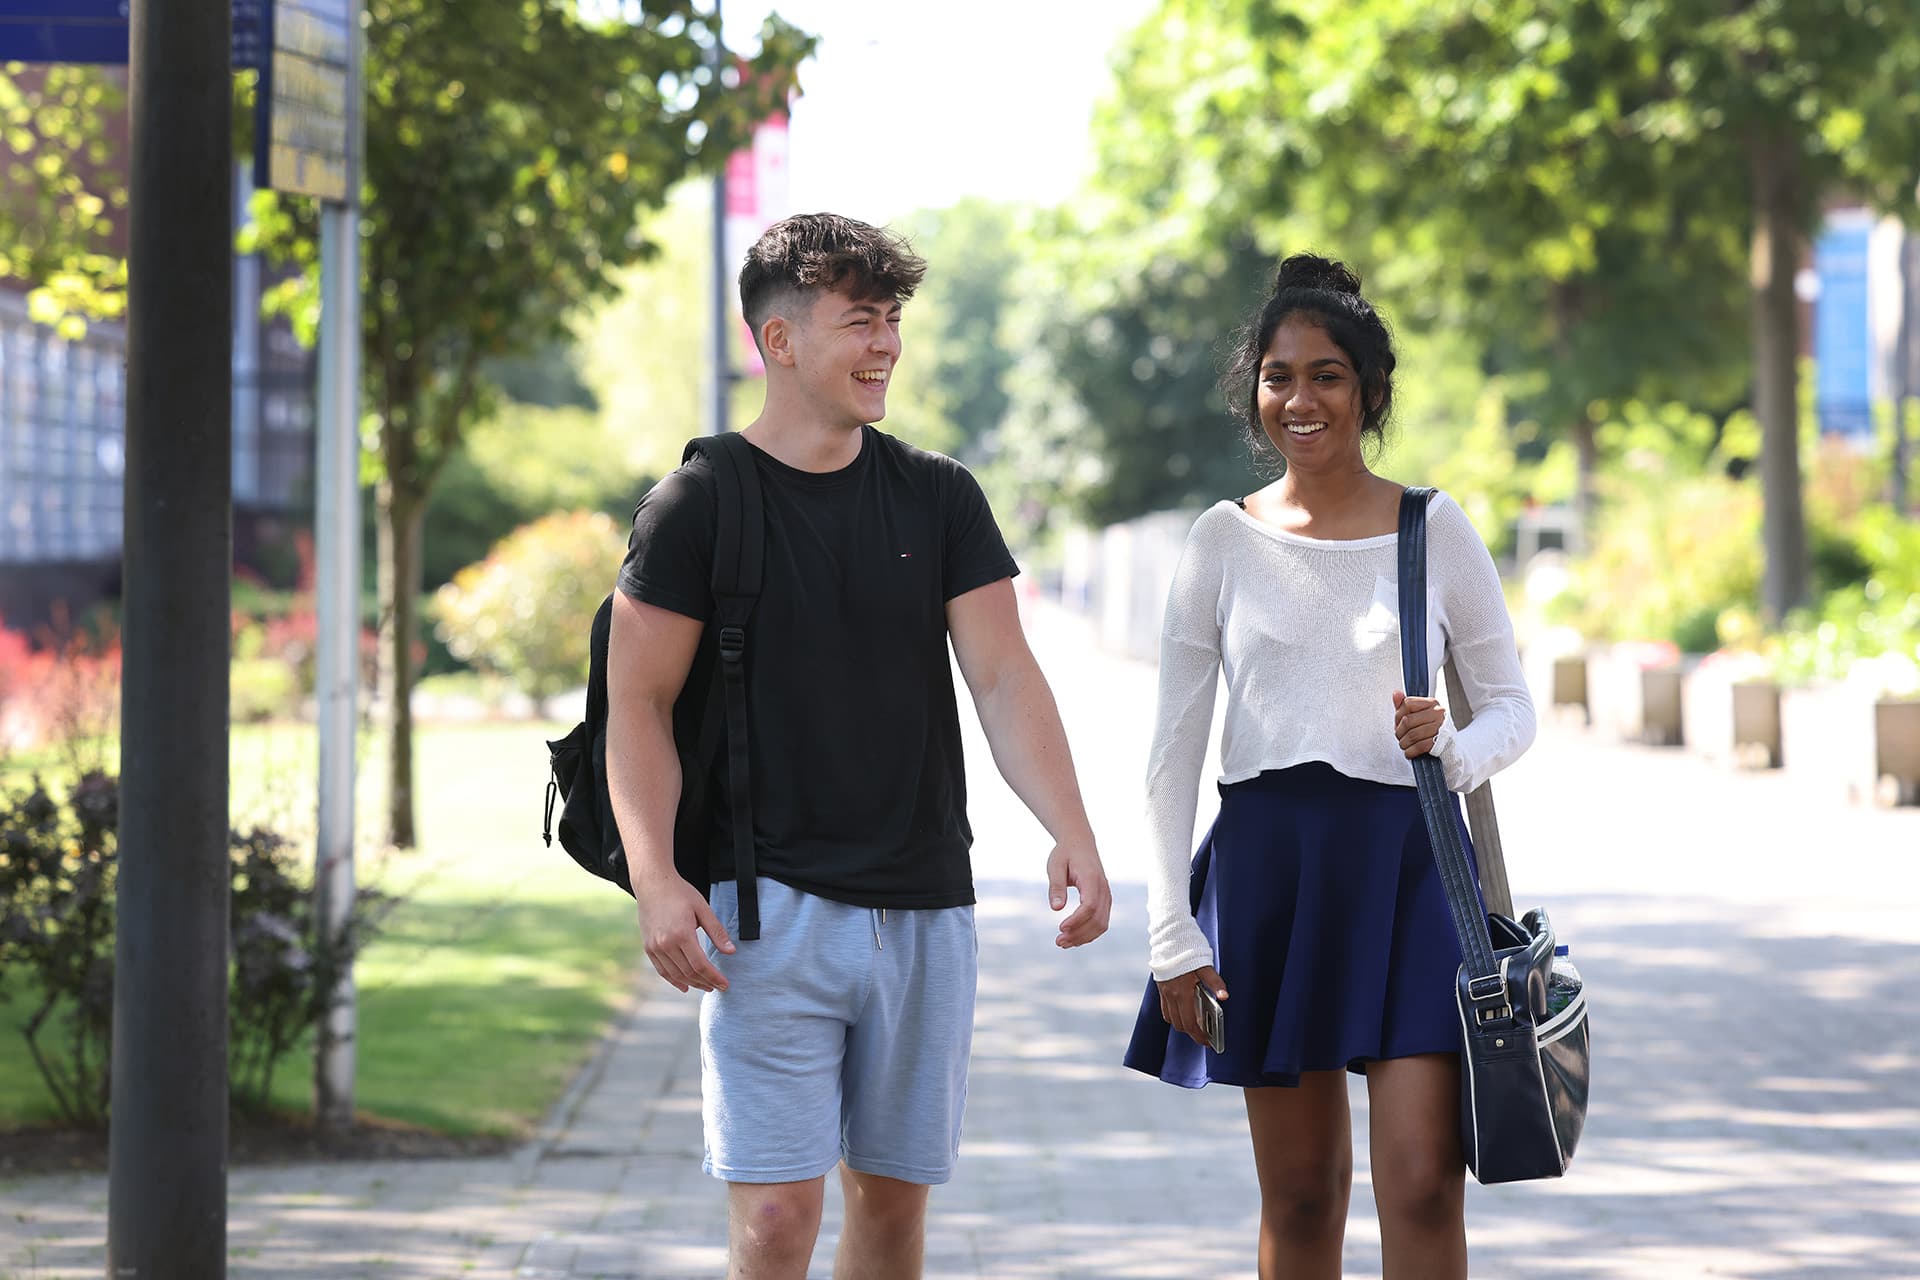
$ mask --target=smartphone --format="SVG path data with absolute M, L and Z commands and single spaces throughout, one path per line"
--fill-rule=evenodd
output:
M 1225 1016 L 1222 1004 L 1204 985 L 1196 983 L 1196 993 L 1200 1028 L 1212 1051 L 1217 1054 L 1225 1052 Z

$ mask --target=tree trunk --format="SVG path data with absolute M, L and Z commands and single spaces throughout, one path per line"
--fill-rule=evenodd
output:
M 1765 619 L 1777 625 L 1789 610 L 1808 601 L 1808 564 L 1798 444 L 1797 397 L 1797 318 L 1794 285 L 1800 246 L 1798 207 L 1799 156 L 1794 138 L 1757 132 L 1749 141 L 1749 157 L 1753 214 L 1750 266 L 1750 312 L 1754 370 L 1753 409 L 1762 429 L 1763 541 L 1765 556 L 1762 606 Z
M 1583 405 L 1572 418 L 1570 428 L 1576 448 L 1576 485 L 1573 501 L 1576 529 L 1572 551 L 1582 551 L 1589 541 L 1595 509 L 1595 482 L 1598 466 L 1595 426 Z M 1584 318 L 1585 298 L 1582 286 L 1574 282 L 1559 282 L 1551 290 L 1551 308 L 1555 330 L 1554 349 L 1563 368 L 1573 368 L 1572 335 Z
M 1576 447 L 1577 471 L 1574 499 L 1575 526 L 1573 544 L 1569 549 L 1576 553 L 1583 552 L 1590 543 L 1596 506 L 1595 482 L 1598 466 L 1595 423 L 1585 413 L 1573 420 L 1572 431 Z
M 418 628 L 417 608 L 422 576 L 422 539 L 425 498 L 390 475 L 375 488 L 378 511 L 378 587 L 381 605 L 380 666 L 383 730 L 387 739 L 389 779 L 386 839 L 395 847 L 410 848 L 416 845 L 410 693 L 415 680 L 414 651 Z

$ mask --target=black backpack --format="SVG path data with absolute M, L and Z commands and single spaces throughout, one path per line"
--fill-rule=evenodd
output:
M 750 781 L 744 659 L 748 623 L 763 582 L 764 514 L 752 447 L 735 432 L 689 441 L 682 463 L 701 453 L 711 462 L 718 484 L 718 521 L 712 577 L 715 610 L 673 711 L 673 733 L 682 774 L 681 794 L 674 824 L 675 870 L 705 894 L 709 889 L 710 778 L 724 737 L 740 914 L 737 937 L 748 940 L 759 938 Z M 585 720 L 560 740 L 551 741 L 543 839 L 552 845 L 556 799 L 560 844 L 582 867 L 632 893 L 622 842 L 612 811 L 606 775 L 607 657 L 613 596 L 601 603 L 592 625 Z

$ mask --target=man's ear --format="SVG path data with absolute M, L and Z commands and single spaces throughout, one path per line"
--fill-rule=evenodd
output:
M 792 346 L 793 330 L 786 318 L 776 313 L 764 322 L 759 331 L 763 357 L 766 362 L 790 368 L 796 363 Z

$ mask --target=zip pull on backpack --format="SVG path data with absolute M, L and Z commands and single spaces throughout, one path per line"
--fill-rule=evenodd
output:
M 674 827 L 675 870 L 704 894 L 709 893 L 710 778 L 725 739 L 727 787 L 740 906 L 739 939 L 759 938 L 753 833 L 745 663 L 750 619 L 763 583 L 764 511 L 752 447 L 737 432 L 690 440 L 683 454 L 683 464 L 699 454 L 710 460 L 717 482 L 717 524 L 712 580 L 715 609 L 673 712 L 674 740 L 683 778 Z M 592 626 L 585 719 L 561 739 L 549 741 L 550 775 L 546 790 L 543 841 L 553 844 L 556 801 L 559 812 L 557 831 L 562 847 L 586 870 L 633 893 L 624 850 L 612 809 L 606 773 L 606 739 L 608 719 L 607 660 L 613 598 L 610 593 L 597 610 Z

